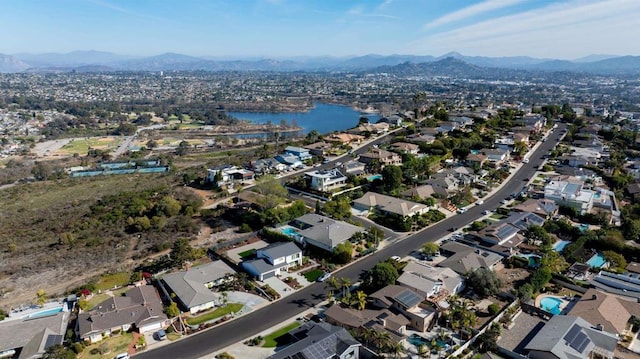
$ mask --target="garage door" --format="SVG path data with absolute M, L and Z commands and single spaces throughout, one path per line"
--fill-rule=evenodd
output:
M 263 280 L 269 278 L 274 277 L 276 276 L 276 272 L 274 271 L 266 273 L 265 272 L 262 276 Z
M 140 327 L 139 330 L 142 333 L 150 332 L 162 329 L 162 322 L 157 322 L 159 323 L 153 323 L 146 325 Z

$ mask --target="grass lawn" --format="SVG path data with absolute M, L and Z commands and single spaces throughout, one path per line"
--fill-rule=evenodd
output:
M 310 282 L 315 282 L 323 273 L 323 271 L 318 269 L 313 269 L 315 270 L 312 270 L 303 274 L 306 279 Z
M 131 274 L 127 272 L 120 272 L 118 273 L 106 274 L 101 277 L 96 284 L 96 290 L 106 290 L 127 285 L 130 281 Z
M 103 293 L 101 294 L 97 294 L 92 297 L 88 302 L 88 306 L 86 310 L 90 310 L 94 308 L 100 303 L 109 298 L 108 294 Z M 112 292 L 114 296 L 120 296 L 121 294 L 126 292 L 130 288 L 122 288 L 120 289 Z
M 499 220 L 506 218 L 507 216 L 499 214 L 493 214 L 488 218 Z
M 230 303 L 223 307 L 220 307 L 211 312 L 206 313 L 195 317 L 191 317 L 186 320 L 189 325 L 197 325 L 211 320 L 216 318 L 221 317 L 232 312 L 238 312 L 244 305 L 240 303 Z
M 86 347 L 77 357 L 79 359 L 89 359 L 112 358 L 116 356 L 117 354 L 126 352 L 130 343 L 132 342 L 133 338 L 132 333 L 123 333 L 123 334 L 114 336 L 99 342 Z M 91 354 L 92 349 L 97 349 L 104 345 L 106 345 L 110 350 L 108 354 L 101 355 L 98 349 L 95 354 Z
M 294 322 L 271 333 L 264 337 L 264 342 L 263 347 L 272 348 L 276 347 L 278 344 L 277 339 L 287 333 L 291 330 L 300 326 L 300 323 Z
M 237 254 L 241 257 L 240 258 L 244 259 L 253 255 L 256 253 L 256 249 L 251 249 L 244 251 Z
M 121 139 L 114 137 L 95 137 L 93 138 L 78 138 L 73 140 L 61 148 L 60 151 L 71 154 L 76 153 L 83 155 L 87 154 L 89 148 L 104 149 L 117 147 Z

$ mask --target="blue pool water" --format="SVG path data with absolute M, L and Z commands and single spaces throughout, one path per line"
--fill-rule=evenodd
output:
M 606 263 L 606 261 L 604 257 L 601 253 L 598 253 L 592 257 L 588 260 L 586 264 L 593 268 L 599 268 L 603 267 Z
M 54 308 L 41 311 L 30 314 L 23 317 L 21 318 L 24 319 L 31 319 L 48 316 L 54 315 L 63 311 L 63 307 L 56 307 L 58 308 Z
M 283 227 L 281 228 L 280 229 L 283 234 L 284 234 L 292 237 L 298 235 L 298 233 L 295 228 L 291 227 Z
M 553 250 L 557 252 L 562 252 L 567 245 L 571 243 L 571 241 L 561 240 L 557 242 L 556 242 L 553 247 Z
M 594 195 L 594 196 L 595 199 L 599 199 L 601 196 L 602 195 L 598 192 L 597 191 Z
M 587 224 L 581 224 L 577 227 L 579 228 L 581 232 L 584 232 L 589 229 L 589 225 Z
M 517 256 L 526 258 L 529 262 L 529 267 L 534 268 L 539 266 L 541 257 L 539 255 L 533 254 L 521 254 Z
M 557 315 L 561 313 L 560 305 L 562 304 L 562 300 L 552 297 L 545 297 L 541 299 L 540 305 L 542 309 L 546 311 L 555 315 Z
M 367 180 L 370 182 L 372 182 L 377 179 L 382 179 L 382 175 L 380 174 L 375 174 L 377 175 L 372 175 L 367 177 Z
M 425 345 L 428 347 L 432 346 L 431 345 L 431 341 L 416 334 L 412 334 L 408 339 L 409 343 L 417 347 L 420 347 L 421 345 Z M 447 348 L 449 345 L 445 342 L 439 339 L 436 339 L 436 345 L 440 347 L 441 348 Z
M 475 154 L 480 154 L 480 151 L 478 150 L 471 150 L 470 153 Z

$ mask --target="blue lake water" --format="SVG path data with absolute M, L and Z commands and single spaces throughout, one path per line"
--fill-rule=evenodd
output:
M 269 121 L 273 124 L 280 124 L 283 119 L 290 125 L 295 121 L 297 125 L 303 128 L 305 133 L 315 130 L 323 134 L 350 129 L 356 126 L 361 116 L 367 117 L 371 123 L 377 122 L 380 118 L 379 114 L 361 113 L 347 106 L 317 103 L 314 108 L 307 112 L 287 112 L 275 113 L 253 112 L 227 112 L 227 114 L 236 118 L 256 123 L 265 123 Z

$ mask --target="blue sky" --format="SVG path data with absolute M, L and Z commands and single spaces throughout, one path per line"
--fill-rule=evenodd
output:
M 174 52 L 197 56 L 226 57 L 244 57 L 345 56 L 371 54 L 409 54 L 438 56 L 451 51 L 457 51 L 465 55 L 490 56 L 513 56 L 522 55 L 546 58 L 572 59 L 592 54 L 640 55 L 640 29 L 637 20 L 640 15 L 640 0 L 0 0 L 0 53 L 11 54 L 22 53 L 68 52 L 78 50 L 97 50 L 129 55 L 143 56 Z

